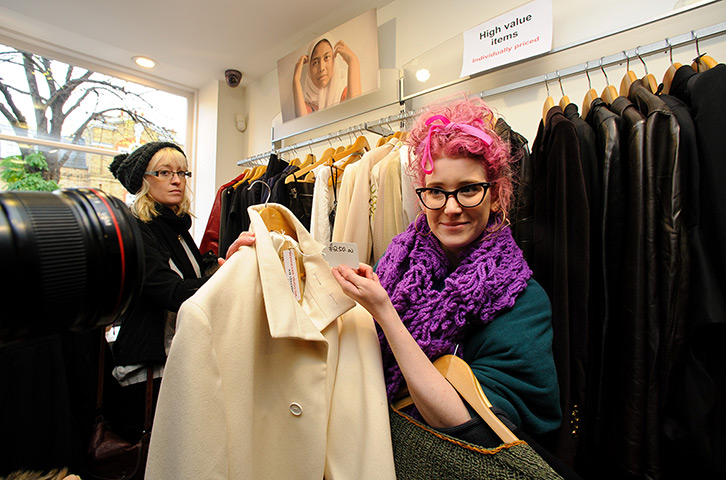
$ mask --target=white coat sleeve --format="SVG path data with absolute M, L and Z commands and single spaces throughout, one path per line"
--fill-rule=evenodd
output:
M 194 303 L 188 301 L 183 304 L 178 316 L 177 328 L 165 369 L 155 414 L 145 478 L 157 480 L 170 479 L 228 479 L 228 457 L 227 426 L 219 368 L 209 321 L 203 311 Z
M 340 318 L 340 353 L 328 427 L 328 451 L 325 474 L 325 479 L 362 479 L 395 480 L 396 476 L 391 439 L 387 398 L 379 343 L 373 318 L 364 308 L 358 305 Z

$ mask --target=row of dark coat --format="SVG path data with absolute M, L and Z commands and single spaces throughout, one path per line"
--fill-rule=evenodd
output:
M 237 177 L 218 189 L 215 199 L 200 246 L 200 251 L 205 253 L 211 250 L 215 255 L 223 256 L 240 233 L 249 230 L 250 220 L 246 207 L 269 202 L 280 204 L 289 208 L 306 228 L 310 227 L 312 205 L 313 183 L 297 181 L 285 183 L 286 176 L 300 169 L 278 158 L 276 154 L 271 154 L 265 171 L 259 179 L 251 181 L 243 178 L 246 174 L 242 173 Z
M 583 120 L 574 104 L 550 109 L 540 126 L 530 154 L 523 138 L 510 143 L 521 159 L 517 166 L 519 180 L 512 222 L 515 235 L 537 279 L 550 296 L 553 310 L 555 360 L 558 370 L 564 419 L 562 427 L 545 443 L 586 478 L 674 478 L 685 475 L 690 478 L 726 475 L 726 376 L 726 251 L 726 93 L 726 65 L 720 64 L 699 74 L 686 65 L 676 71 L 669 95 L 652 93 L 642 81 L 633 82 L 628 97 L 619 97 L 610 105 L 596 98 Z

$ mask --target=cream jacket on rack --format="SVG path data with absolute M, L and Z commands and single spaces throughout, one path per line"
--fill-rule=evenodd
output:
M 372 167 L 387 155 L 392 147 L 392 144 L 385 144 L 365 153 L 359 161 L 347 167 L 343 174 L 337 212 L 333 228 L 332 239 L 337 242 L 351 242 L 357 244 L 360 262 L 370 264 L 372 251 L 372 237 L 370 225 L 370 208 L 371 191 L 370 176 Z M 350 176 L 354 171 L 355 177 Z
M 286 207 L 268 204 L 268 208 L 278 208 L 295 228 L 303 258 L 305 275 L 302 305 L 295 300 L 271 236 L 258 212 L 263 206 L 250 207 L 251 229 L 256 235 L 256 245 L 239 250 L 199 291 L 182 305 L 159 396 L 146 473 L 147 479 L 317 479 L 395 479 L 386 396 L 378 341 L 372 317 L 342 292 L 320 253 L 322 248 Z

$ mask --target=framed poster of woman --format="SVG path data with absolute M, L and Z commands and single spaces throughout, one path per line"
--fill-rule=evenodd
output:
M 311 114 L 378 88 L 378 52 L 376 11 L 373 9 L 329 31 L 284 57 L 278 61 L 278 78 L 283 122 Z

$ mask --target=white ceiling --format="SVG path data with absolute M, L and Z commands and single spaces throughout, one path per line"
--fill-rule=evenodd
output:
M 57 53 L 61 60 L 80 58 L 105 68 L 184 90 L 196 89 L 214 79 L 223 80 L 225 69 L 237 69 L 243 73 L 243 86 L 275 70 L 277 61 L 314 38 L 372 8 L 380 8 L 393 0 L 317 0 L 311 1 L 279 0 L 3 0 L 0 4 L 0 41 L 14 42 L 21 47 L 34 48 L 47 55 Z M 134 55 L 145 55 L 153 58 L 160 63 L 150 74 L 131 62 Z

